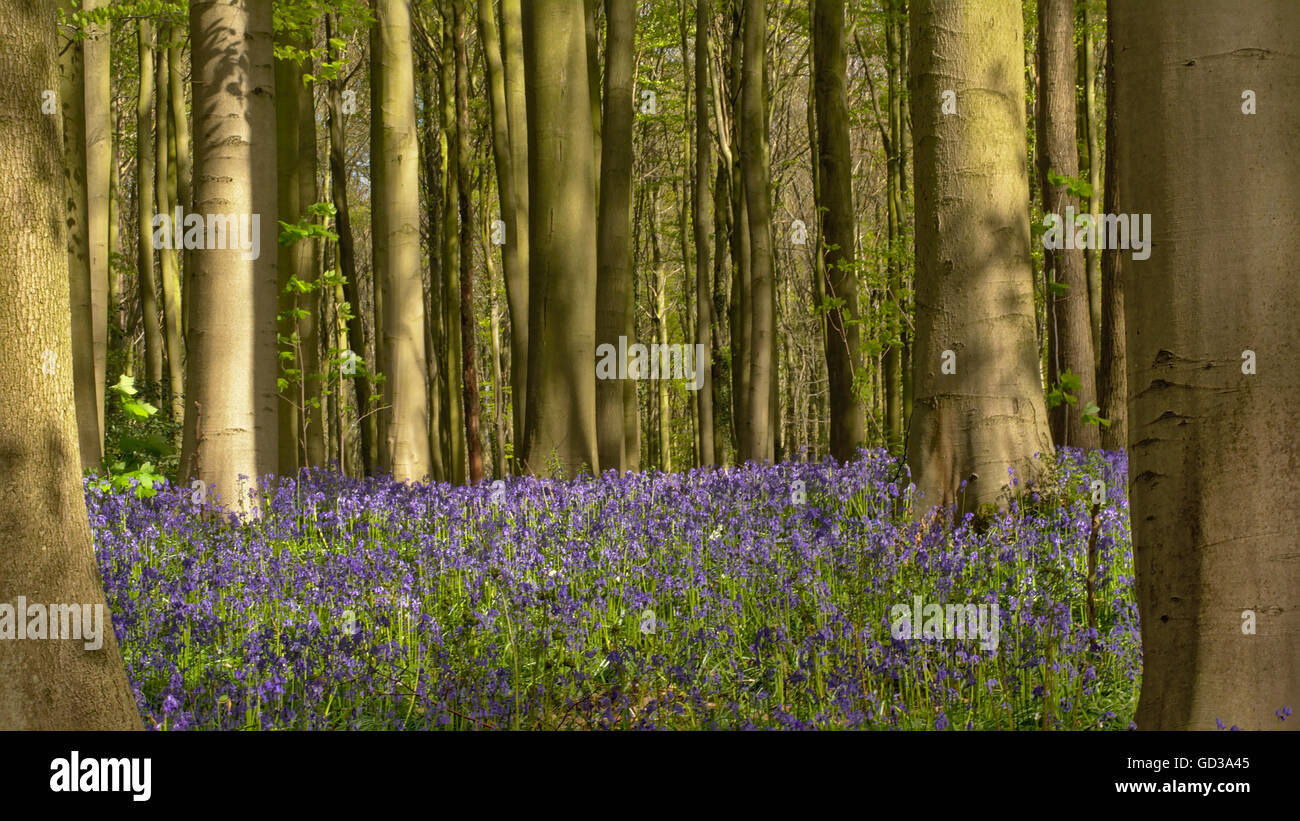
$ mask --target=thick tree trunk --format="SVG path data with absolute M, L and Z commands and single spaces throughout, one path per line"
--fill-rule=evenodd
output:
M 17 609 L 20 596 L 33 604 L 61 603 L 95 613 L 103 645 L 96 647 L 83 631 L 84 641 L 0 641 L 0 730 L 140 730 L 141 722 L 122 663 L 93 550 L 81 481 L 71 331 L 66 318 L 70 312 L 63 149 L 58 118 L 43 114 L 39 102 L 46 91 L 58 88 L 59 39 L 55 30 L 56 8 L 52 0 L 36 0 L 0 15 L 0 154 L 5 172 L 0 175 L 0 262 L 6 274 L 0 277 L 0 338 L 10 341 L 0 374 L 0 601 Z
M 1039 0 L 1039 115 L 1042 119 L 1042 141 L 1038 147 L 1038 168 L 1044 211 L 1065 221 L 1068 207 L 1078 214 L 1081 205 L 1064 184 L 1052 185 L 1048 173 L 1074 177 L 1078 175 L 1075 104 L 1076 85 L 1073 0 Z M 1074 394 L 1076 403 L 1063 402 L 1050 411 L 1055 444 L 1090 449 L 1100 447 L 1097 425 L 1084 423 L 1082 410 L 1097 399 L 1087 276 L 1082 250 L 1046 248 L 1044 258 L 1050 277 L 1064 293 L 1047 294 L 1053 305 L 1057 344 L 1052 351 L 1058 379 L 1069 371 L 1077 376 L 1081 386 Z M 1075 226 L 1062 223 L 1062 231 L 1073 231 Z
M 844 0 L 815 0 L 813 43 L 820 198 L 817 203 L 819 213 L 823 211 L 821 239 L 828 295 L 844 304 L 827 312 L 825 341 L 830 407 L 830 454 L 843 462 L 853 458 L 864 437 L 864 416 L 854 392 L 855 373 L 860 361 L 857 284 L 854 249 L 854 218 L 851 183 L 852 175 L 846 94 L 846 58 L 844 44 Z
M 605 0 L 607 32 L 602 149 L 597 251 L 596 312 L 597 357 L 603 351 L 619 351 L 619 336 L 626 336 L 628 299 L 632 275 L 632 159 L 634 102 L 633 97 L 636 8 L 632 3 Z M 602 470 L 627 471 L 625 430 L 624 379 L 596 379 L 596 426 Z M 628 338 L 625 345 L 630 346 L 635 340 Z
M 1117 120 L 1122 126 L 1117 135 L 1119 190 L 1125 211 L 1149 217 L 1149 259 L 1125 258 L 1130 439 L 1129 471 L 1137 597 L 1142 629 L 1143 682 L 1135 721 L 1140 729 L 1214 729 L 1217 721 L 1247 729 L 1294 729 L 1275 714 L 1299 693 L 1300 577 L 1295 534 L 1300 528 L 1300 485 L 1293 481 L 1296 459 L 1295 412 L 1300 396 L 1293 365 L 1300 357 L 1295 321 L 1300 309 L 1294 264 L 1300 256 L 1300 152 L 1295 151 L 1295 125 L 1300 119 L 1300 64 L 1294 53 L 1300 38 L 1300 6 L 1290 0 L 1255 2 L 1249 15 L 1229 0 L 1113 3 Z
M 193 47 L 192 93 L 196 115 L 193 205 L 197 213 L 235 215 L 226 247 L 194 251 L 193 307 L 189 349 L 182 476 L 205 481 L 211 502 L 214 491 L 226 507 L 255 513 L 240 485 L 250 486 L 277 469 L 276 241 L 277 233 L 274 79 L 271 9 L 262 3 L 195 0 L 190 5 L 190 30 Z M 257 254 L 229 240 L 232 235 L 251 242 L 258 228 Z
M 596 240 L 591 228 L 596 222 L 593 140 L 582 0 L 558 0 L 547 4 L 524 4 L 523 23 L 527 89 L 530 217 L 529 356 L 528 394 L 523 459 L 530 473 L 550 473 L 553 465 L 566 475 L 599 470 L 595 424 L 595 298 Z
M 1022 486 L 1037 475 L 1036 455 L 1052 453 L 1038 368 L 1029 244 L 1028 183 L 1023 144 L 1025 130 L 1022 9 L 1016 0 L 986 0 L 976 14 L 965 0 L 916 0 L 911 15 L 916 185 L 917 319 L 915 405 L 908 435 L 908 465 L 922 498 L 921 507 L 958 503 L 963 511 L 1001 500 L 1011 467 Z M 941 114 L 944 90 L 955 91 L 956 114 Z
M 423 481 L 432 471 L 428 420 L 424 307 L 420 252 L 418 177 L 419 156 L 416 126 L 414 76 L 412 57 L 410 0 L 380 0 L 377 9 L 377 29 L 380 46 L 378 64 L 380 98 L 371 102 L 378 117 L 381 141 L 377 149 L 382 170 L 382 187 L 375 190 L 376 243 L 384 252 L 375 254 L 377 280 L 383 283 L 382 332 L 387 362 L 386 394 L 391 405 L 384 434 L 393 476 L 400 481 Z

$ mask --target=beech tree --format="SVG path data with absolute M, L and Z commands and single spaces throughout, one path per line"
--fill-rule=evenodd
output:
M 1038 169 L 1044 211 L 1064 221 L 1069 213 L 1087 213 L 1086 204 L 1081 208 L 1079 199 L 1069 192 L 1067 183 L 1052 180 L 1078 176 L 1075 93 L 1076 79 L 1073 0 L 1040 0 L 1038 9 L 1039 25 L 1039 116 Z M 1051 409 L 1051 425 L 1055 444 L 1094 449 L 1100 445 L 1097 425 L 1085 421 L 1084 409 L 1097 399 L 1087 274 L 1081 248 L 1045 248 L 1045 263 L 1052 286 L 1049 290 L 1049 388 L 1062 380 L 1067 371 L 1077 377 L 1079 388 L 1065 391 L 1075 398 L 1075 402 L 1062 401 Z M 1073 232 L 1076 226 L 1062 222 L 1061 232 Z
M 1300 396 L 1293 366 L 1300 354 L 1295 322 L 1300 306 L 1293 263 L 1300 251 L 1299 155 L 1290 139 L 1300 113 L 1300 64 L 1290 55 L 1300 37 L 1300 5 L 1283 0 L 1259 3 L 1251 15 L 1227 0 L 1157 1 L 1112 4 L 1119 190 L 1125 212 L 1150 216 L 1149 259 L 1126 252 L 1122 267 L 1127 322 L 1130 502 L 1144 672 L 1136 719 L 1139 729 L 1216 729 L 1216 722 L 1248 729 L 1277 728 L 1277 711 L 1292 704 L 1299 689 L 1300 565 L 1295 558 L 1295 534 L 1300 524 L 1300 487 L 1285 478 L 1294 474 L 1294 415 Z
M 599 471 L 595 423 L 595 301 L 596 239 L 591 227 L 596 224 L 593 126 L 591 116 L 583 0 L 558 0 L 546 4 L 524 3 L 522 16 L 528 122 L 530 267 L 529 286 L 529 376 L 522 458 L 530 473 L 550 473 L 553 466 L 570 477 L 583 469 Z
M 825 338 L 830 412 L 830 454 L 843 462 L 853 458 L 864 437 L 863 411 L 855 396 L 854 381 L 860 354 L 857 282 L 853 228 L 852 175 L 846 94 L 846 60 L 844 42 L 844 0 L 814 0 L 813 43 L 820 197 L 817 206 L 826 210 L 822 220 L 823 255 L 827 294 L 835 305 L 827 311 Z
M 192 0 L 189 21 L 193 52 L 194 160 L 194 207 L 196 214 L 234 215 L 227 223 L 227 247 L 195 249 L 187 371 L 187 387 L 181 476 L 201 480 L 209 494 L 215 491 L 223 505 L 254 513 L 247 494 L 264 475 L 274 473 L 278 465 L 278 362 L 276 338 L 277 276 L 276 264 L 277 228 L 274 75 L 270 5 L 246 0 Z M 254 231 L 260 254 L 253 258 Z M 231 235 L 246 241 L 247 251 Z M 250 235 L 240 237 L 246 225 Z
M 987 0 L 976 15 L 964 0 L 916 0 L 911 9 L 913 104 L 916 182 L 916 337 L 914 406 L 907 445 L 907 462 L 925 505 L 956 504 L 970 511 L 1003 497 L 1011 467 L 1022 484 L 1038 474 L 1035 457 L 1053 453 L 1038 367 L 1029 243 L 1028 181 L 1024 155 L 1024 71 L 1022 10 L 1016 0 Z
M 66 318 L 71 314 L 65 197 L 65 158 L 60 117 L 43 114 L 41 101 L 59 86 L 59 41 L 54 0 L 32 0 L 0 13 L 0 152 L 5 168 L 0 177 L 0 262 L 8 273 L 0 279 L 0 338 L 6 341 L 6 355 L 0 371 L 0 548 L 0 602 L 17 607 L 20 598 L 33 604 L 60 603 L 98 614 L 102 646 L 92 650 L 83 640 L 0 641 L 0 730 L 129 730 L 143 727 L 118 649 L 93 549 L 81 478 L 72 330 Z

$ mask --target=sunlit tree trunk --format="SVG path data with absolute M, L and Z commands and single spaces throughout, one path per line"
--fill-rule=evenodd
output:
M 985 0 L 977 10 L 964 0 L 915 0 L 911 13 L 916 202 L 917 310 L 915 405 L 908 435 L 907 461 L 924 506 L 957 503 L 963 511 L 1003 500 L 1011 468 L 1022 486 L 1038 474 L 1037 455 L 1053 453 L 1038 365 L 1030 259 L 1029 194 L 1024 149 L 1025 119 L 1022 9 L 1016 0 Z M 955 113 L 943 113 L 944 91 L 952 91 Z
M 425 479 L 432 471 L 428 419 L 423 286 L 421 276 L 418 181 L 419 159 L 415 111 L 415 93 L 411 38 L 411 0 L 381 0 L 377 6 L 379 55 L 377 63 L 379 100 L 372 100 L 372 109 L 379 118 L 380 145 L 372 146 L 383 169 L 380 187 L 375 189 L 375 243 L 383 245 L 383 254 L 376 253 L 376 276 L 383 283 L 382 330 L 388 370 L 385 394 L 391 405 L 384 434 L 393 476 L 400 481 Z
M 194 252 L 193 307 L 188 349 L 185 435 L 181 466 L 182 478 L 199 478 L 225 507 L 255 513 L 241 487 L 249 487 L 278 468 L 276 309 L 276 249 L 277 228 L 274 78 L 271 7 L 260 2 L 195 0 L 190 4 L 190 30 L 193 49 L 192 93 L 195 116 L 194 207 L 197 214 L 233 214 L 240 229 L 247 216 L 247 229 L 248 251 L 231 241 L 226 249 L 206 248 Z M 256 255 L 252 249 L 253 232 L 259 230 Z
M 568 476 L 585 469 L 599 471 L 595 423 L 595 298 L 596 242 L 592 226 L 596 224 L 593 138 L 582 0 L 558 0 L 546 4 L 528 3 L 522 8 L 527 90 L 530 212 L 529 375 L 523 458 L 529 472 L 550 474 L 552 466 Z

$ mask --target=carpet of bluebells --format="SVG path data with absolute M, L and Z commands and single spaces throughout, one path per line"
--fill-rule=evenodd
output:
M 472 487 L 347 478 L 324 469 L 274 483 L 257 518 L 242 520 L 196 504 L 189 489 L 165 485 L 150 499 L 88 485 L 87 500 L 114 625 L 142 714 L 155 729 L 389 729 L 774 728 L 951 729 L 1129 728 L 1136 701 L 1140 652 L 1123 453 L 1061 453 L 1043 480 L 1000 512 L 990 508 L 956 522 L 935 512 L 916 516 L 905 466 L 878 450 L 850 464 L 808 463 L 561 481 L 519 477 Z M 1002 613 L 996 651 L 972 639 L 894 638 L 889 608 L 917 597 L 936 603 L 995 603 Z M 1090 538 L 1096 554 L 1095 629 L 1088 627 L 1086 581 Z M 1094 514 L 1092 481 L 1104 481 L 1106 500 Z

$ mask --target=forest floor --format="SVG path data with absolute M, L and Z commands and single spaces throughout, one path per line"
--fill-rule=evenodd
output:
M 1000 512 L 968 517 L 954 524 L 937 515 L 914 516 L 905 466 L 881 450 L 847 465 L 808 463 L 561 481 L 521 478 L 473 487 L 350 479 L 324 469 L 277 482 L 258 518 L 241 520 L 194 505 L 189 489 L 164 485 L 149 499 L 88 483 L 87 501 L 110 608 L 130 679 L 148 726 L 160 729 L 693 728 L 1032 729 L 1127 729 L 1134 712 L 1141 664 L 1123 453 L 1061 453 L 1040 483 Z M 1095 558 L 1092 629 L 1087 584 L 1090 542 Z M 1106 503 L 1093 507 L 1093 481 L 1110 488 Z

